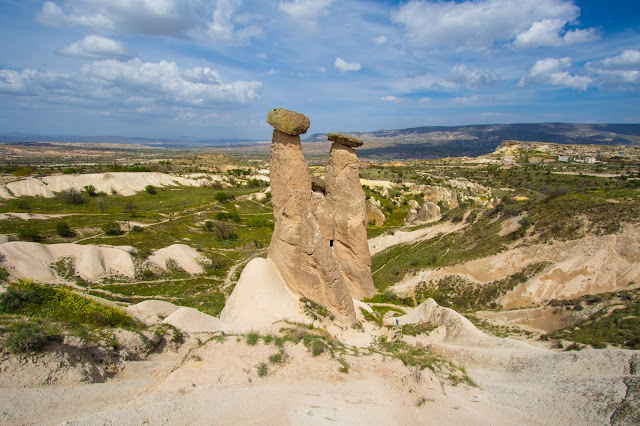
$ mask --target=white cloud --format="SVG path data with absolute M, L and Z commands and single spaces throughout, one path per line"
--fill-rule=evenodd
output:
M 426 103 L 431 101 L 433 99 L 429 97 L 423 97 L 419 99 L 418 103 Z
M 538 60 L 526 75 L 522 77 L 518 85 L 522 87 L 530 85 L 551 85 L 567 87 L 577 90 L 586 90 L 593 82 L 592 77 L 573 75 L 567 71 L 563 71 L 571 66 L 570 58 L 559 58 L 561 59 L 551 58 L 547 58 L 542 60 Z
M 340 71 L 341 72 L 358 71 L 362 68 L 361 67 L 360 63 L 356 62 L 348 62 L 339 57 L 337 57 L 334 63 L 334 67 Z
M 398 8 L 392 15 L 393 21 L 403 25 L 410 41 L 416 44 L 430 48 L 444 47 L 482 49 L 493 46 L 497 42 L 511 41 L 519 34 L 529 30 L 537 22 L 544 20 L 556 20 L 573 21 L 578 17 L 580 9 L 570 0 L 483 0 L 456 2 L 437 2 L 422 0 L 412 0 Z
M 473 95 L 475 96 L 465 97 L 457 97 L 451 100 L 450 103 L 452 105 L 466 105 L 473 104 L 478 102 L 479 98 L 477 95 Z
M 41 23 L 52 27 L 73 26 L 82 26 L 98 32 L 115 33 L 133 33 L 154 36 L 163 35 L 184 38 L 190 30 L 203 25 L 207 7 L 203 0 L 64 0 L 58 4 L 51 1 L 46 1 L 35 19 Z
M 236 9 L 242 5 L 242 0 L 219 0 L 214 10 L 212 20 L 207 31 L 208 35 L 214 40 L 227 42 L 236 41 L 243 41 L 262 34 L 262 28 L 256 25 L 248 25 L 242 28 L 236 30 L 235 21 L 239 21 L 243 23 L 248 24 L 251 20 L 251 16 L 247 14 L 235 18 Z
M 388 39 L 385 35 L 381 35 L 381 36 L 374 38 L 373 41 L 375 45 L 381 45 L 387 42 L 388 40 Z
M 606 58 L 598 63 L 598 67 L 605 69 L 612 69 L 627 70 L 636 68 L 640 68 L 640 50 L 630 49 L 624 51 L 617 56 Z
M 328 13 L 327 9 L 335 0 L 294 0 L 290 2 L 281 1 L 279 4 L 279 9 L 293 19 L 297 21 L 314 24 L 317 18 L 325 15 Z
M 545 19 L 534 23 L 528 30 L 517 35 L 513 43 L 517 48 L 534 48 L 544 46 L 560 46 L 563 42 L 562 38 L 559 36 L 559 32 L 563 29 L 567 22 L 566 20 L 560 19 Z
M 133 56 L 122 43 L 105 37 L 94 35 L 87 35 L 84 39 L 76 42 L 58 51 L 58 53 L 68 56 L 74 56 L 92 59 L 128 59 Z
M 403 100 L 395 96 L 389 95 L 390 96 L 385 96 L 380 98 L 383 102 L 394 103 L 399 103 Z
M 517 35 L 513 43 L 516 48 L 534 48 L 546 46 L 555 46 L 568 45 L 589 42 L 599 39 L 599 36 L 595 30 L 591 28 L 587 29 L 579 29 L 568 31 L 561 38 L 560 34 L 568 22 L 563 19 L 544 19 L 540 21 L 534 22 L 528 30 Z
M 595 63 L 586 63 L 586 69 L 593 73 L 597 80 L 597 82 L 600 86 L 609 87 L 626 86 L 632 84 L 640 84 L 640 50 L 628 49 L 616 56 L 607 58 Z
M 583 43 L 591 42 L 597 40 L 601 38 L 600 34 L 593 28 L 589 28 L 587 29 L 578 29 L 569 31 L 564 35 L 563 40 L 566 45 L 578 44 Z
M 469 69 L 464 65 L 455 65 L 450 70 L 450 80 L 462 87 L 470 88 L 485 87 L 490 86 L 495 83 L 498 79 L 495 73 L 488 71 L 473 71 Z
M 274 68 L 267 70 L 267 75 L 275 75 L 279 73 L 281 71 L 278 69 L 272 69 Z
M 76 73 L 65 74 L 27 69 L 20 72 L 6 69 L 0 70 L 0 93 L 20 95 L 35 95 L 48 102 L 108 106 L 125 106 L 133 108 L 157 106 L 209 107 L 221 105 L 250 103 L 259 99 L 262 83 L 255 81 L 239 81 L 225 83 L 217 71 L 199 67 L 188 69 L 181 69 L 173 62 L 161 61 L 157 63 L 142 62 L 138 59 L 133 59 L 126 62 L 111 60 L 97 61 L 84 66 Z

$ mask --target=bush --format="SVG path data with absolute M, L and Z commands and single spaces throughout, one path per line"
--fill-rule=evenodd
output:
M 25 314 L 34 315 L 53 320 L 93 326 L 114 327 L 132 327 L 135 323 L 133 319 L 123 311 L 117 308 L 102 304 L 74 293 L 64 288 L 55 288 L 23 280 L 19 285 L 11 285 L 4 294 L 0 296 L 0 312 L 12 314 Z
M 154 195 L 157 193 L 157 189 L 155 186 L 151 185 L 147 185 L 146 187 L 145 185 L 145 190 L 148 194 L 153 195 Z
M 246 225 L 249 227 L 264 227 L 273 229 L 274 227 L 274 223 L 265 217 L 256 216 L 252 216 L 246 221 Z
M 216 220 L 214 221 L 206 221 L 204 224 L 204 230 L 215 233 L 218 238 L 224 240 L 234 240 L 238 238 L 235 228 L 231 223 L 224 221 L 220 221 Z
M 262 363 L 257 366 L 258 377 L 265 377 L 268 373 L 268 367 L 266 363 Z
M 119 224 L 115 222 L 111 221 L 106 223 L 102 225 L 102 229 L 106 235 L 115 236 L 120 235 L 124 232 L 121 229 Z
M 261 335 L 257 332 L 252 331 L 247 334 L 246 339 L 248 345 L 253 346 L 257 344 L 259 340 L 260 336 Z
M 67 222 L 61 222 L 56 225 L 56 232 L 59 237 L 64 238 L 70 238 L 74 236 L 75 234 Z
M 98 195 L 96 188 L 92 185 L 86 185 L 88 186 L 84 186 L 83 189 L 89 196 L 94 197 Z
M 214 196 L 214 200 L 220 202 L 224 204 L 234 199 L 234 196 L 227 193 L 223 191 L 218 191 Z
M 136 232 L 143 232 L 144 230 L 144 228 L 138 225 L 135 225 L 131 227 L 131 231 Z
M 312 356 L 316 357 L 324 353 L 326 347 L 325 342 L 319 339 L 314 339 L 311 344 L 311 348 Z
M 58 194 L 58 198 L 67 204 L 78 205 L 84 204 L 86 201 L 83 196 L 81 192 L 74 188 L 70 188 L 62 191 Z
M 241 222 L 241 219 L 237 211 L 233 210 L 235 211 L 227 212 L 217 212 L 216 215 L 216 219 L 219 220 L 230 220 L 237 223 Z
M 39 324 L 33 323 L 24 323 L 22 324 L 13 324 L 9 331 L 5 331 L 5 335 L 3 339 L 4 346 L 11 352 L 15 354 L 24 354 L 35 353 L 41 351 L 47 343 L 55 341 L 60 342 L 64 339 L 61 334 L 51 330 Z
M 42 240 L 42 237 L 37 229 L 28 224 L 23 226 L 19 228 L 18 233 L 18 238 L 23 241 L 37 242 Z

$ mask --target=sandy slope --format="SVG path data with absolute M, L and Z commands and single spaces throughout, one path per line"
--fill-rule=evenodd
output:
M 40 196 L 48 198 L 55 197 L 55 193 L 72 188 L 80 191 L 86 186 L 91 185 L 95 187 L 97 191 L 109 194 L 116 192 L 120 195 L 129 196 L 143 190 L 148 184 L 158 187 L 182 185 L 187 186 L 199 186 L 205 182 L 161 173 L 147 172 L 109 172 L 105 173 L 70 175 L 53 175 L 40 178 L 28 178 L 6 184 L 0 188 L 0 198 L 10 198 L 22 196 Z
M 455 223 L 449 222 L 443 223 L 428 227 L 423 228 L 413 231 L 396 231 L 392 234 L 384 234 L 369 240 L 368 239 L 369 249 L 372 256 L 377 253 L 398 244 L 415 242 L 432 238 L 439 234 L 444 234 L 458 231 L 466 226 L 464 222 Z
M 613 291 L 624 288 L 632 282 L 638 282 L 640 278 L 640 232 L 637 228 L 629 227 L 619 234 L 602 236 L 590 236 L 575 240 L 546 245 L 535 245 L 513 249 L 495 255 L 446 268 L 423 270 L 392 287 L 394 291 L 401 293 L 410 293 L 419 282 L 454 274 L 459 275 L 479 285 L 506 277 L 534 263 L 543 262 L 553 263 L 540 274 L 517 287 L 501 298 L 500 302 L 505 309 L 530 308 L 550 299 L 569 299 L 588 294 L 594 294 Z
M 109 276 L 118 276 L 128 278 L 135 278 L 136 272 L 133 255 L 135 249 L 129 246 L 83 245 L 71 243 L 51 244 L 43 244 L 31 242 L 14 241 L 0 244 L 0 254 L 6 256 L 3 265 L 14 279 L 30 279 L 42 282 L 54 282 L 64 278 L 57 275 L 55 263 L 61 260 L 70 260 L 74 266 L 76 275 L 87 281 L 98 281 Z M 200 255 L 196 250 L 181 244 L 175 244 L 157 251 L 149 257 L 148 261 L 153 267 L 165 270 L 167 260 L 172 259 L 176 264 L 187 272 L 193 274 L 203 273 L 203 269 L 199 263 Z

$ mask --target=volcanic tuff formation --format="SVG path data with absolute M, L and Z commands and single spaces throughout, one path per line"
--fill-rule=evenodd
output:
M 339 322 L 348 323 L 355 321 L 355 313 L 352 297 L 361 298 L 375 293 L 370 268 L 371 260 L 366 237 L 366 208 L 358 174 L 357 158 L 354 149 L 344 143 L 357 146 L 363 142 L 344 135 L 335 134 L 339 142 L 333 143 L 326 180 L 314 178 L 312 183 L 301 148 L 299 135 L 305 133 L 309 126 L 309 118 L 296 112 L 276 108 L 269 113 L 267 120 L 274 128 L 271 152 L 271 189 L 274 212 L 274 233 L 267 253 L 281 274 L 286 285 L 295 292 L 328 308 Z

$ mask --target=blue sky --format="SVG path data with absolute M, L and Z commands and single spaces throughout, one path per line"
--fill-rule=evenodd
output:
M 640 119 L 640 5 L 637 1 L 505 0 L 440 1 L 307 0 L 0 0 L 0 132 L 157 137 L 240 138 L 269 139 L 272 128 L 264 121 L 269 110 L 278 106 L 302 112 L 311 118 L 311 132 L 378 130 L 418 126 L 557 121 L 639 123 Z

